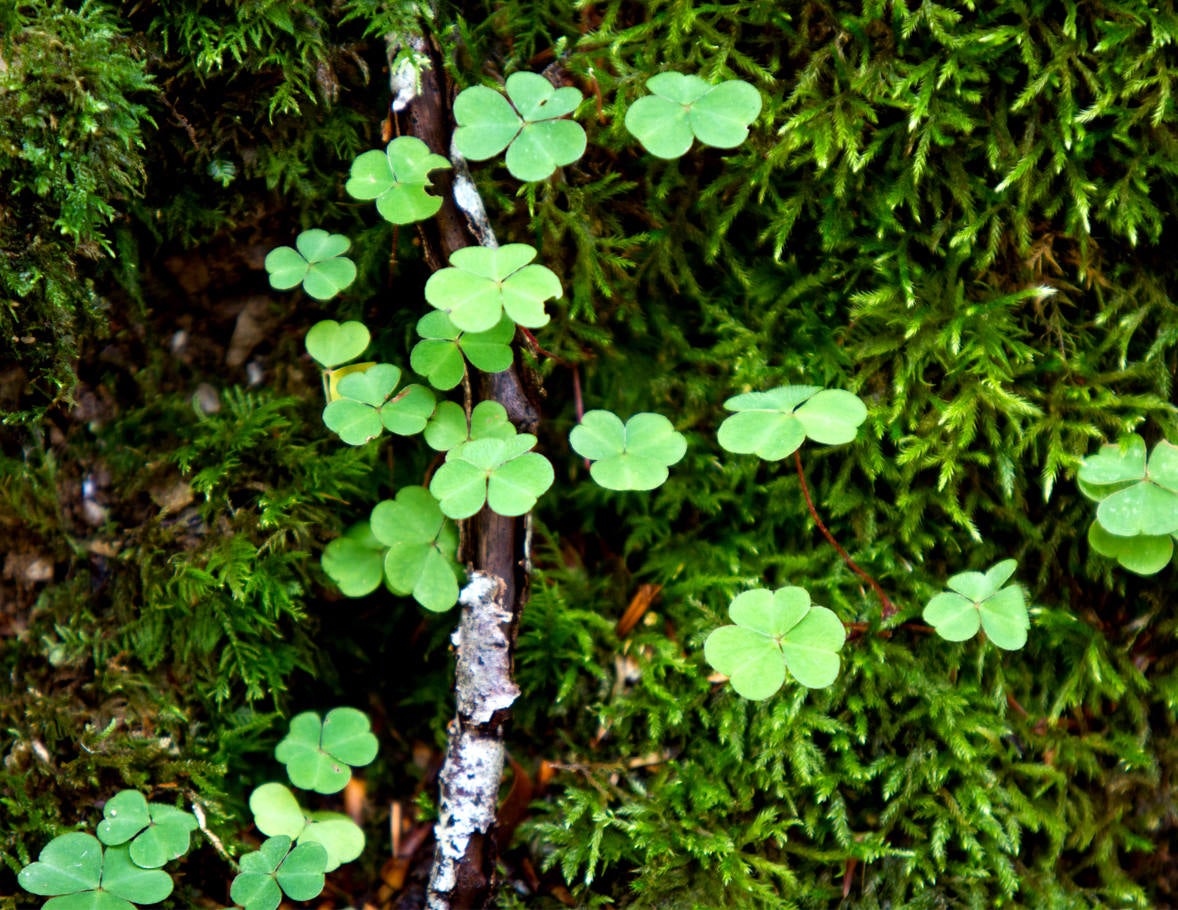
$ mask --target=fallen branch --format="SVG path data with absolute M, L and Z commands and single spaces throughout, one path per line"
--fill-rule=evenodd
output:
M 515 637 L 528 587 L 530 529 L 529 518 L 505 518 L 485 508 L 464 526 L 461 559 L 470 566 L 470 581 L 461 594 L 462 618 L 453 639 L 457 650 L 456 685 L 457 712 L 449 727 L 445 762 L 439 777 L 440 818 L 436 828 L 437 844 L 428 895 L 428 908 L 439 910 L 488 906 L 493 896 L 496 861 L 495 838 L 497 799 L 504 766 L 503 727 L 518 691 L 511 675 Z M 445 267 L 452 252 L 476 243 L 491 248 L 498 246 L 482 201 L 463 160 L 450 148 L 453 125 L 449 92 L 441 80 L 444 71 L 430 42 L 422 35 L 389 37 L 388 50 L 394 102 L 392 106 L 405 134 L 422 139 L 433 153 L 448 154 L 453 166 L 450 178 L 438 173 L 444 202 L 435 219 L 420 226 L 426 264 L 435 270 Z M 540 417 L 516 365 L 501 373 L 480 374 L 474 398 L 499 402 L 520 432 L 535 432 Z M 397 60 L 401 47 L 409 51 Z

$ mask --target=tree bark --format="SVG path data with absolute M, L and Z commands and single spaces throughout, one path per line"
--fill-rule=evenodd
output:
M 462 617 L 453 638 L 456 651 L 456 715 L 448 727 L 448 748 L 439 780 L 439 820 L 435 828 L 437 844 L 428 897 L 430 910 L 458 910 L 488 906 L 494 893 L 496 860 L 494 835 L 498 791 L 504 767 L 503 728 L 518 692 L 512 673 L 516 633 L 528 586 L 528 518 L 506 518 L 485 508 L 465 525 L 461 558 L 468 564 L 469 580 L 460 597 Z M 389 54 L 394 111 L 403 135 L 413 135 L 452 161 L 454 171 L 433 173 L 444 204 L 433 221 L 420 226 L 426 261 L 434 271 L 447 265 L 452 252 L 470 245 L 498 246 L 464 161 L 452 150 L 452 97 L 436 50 L 423 35 L 390 37 Z M 522 433 L 536 430 L 539 414 L 527 392 L 517 365 L 500 374 L 481 374 L 474 390 L 477 400 L 495 400 L 504 406 L 511 421 Z M 399 69 L 393 63 L 400 47 L 411 48 L 414 64 Z

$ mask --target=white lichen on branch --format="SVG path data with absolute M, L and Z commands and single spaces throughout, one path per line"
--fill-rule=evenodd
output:
M 400 36 L 390 36 L 387 40 L 387 54 L 390 66 L 390 87 L 393 95 L 390 107 L 393 113 L 399 113 L 405 110 L 420 92 L 422 82 L 421 71 L 431 65 L 424 36 L 413 35 L 404 38 Z
M 437 845 L 430 883 L 428 905 L 431 910 L 449 910 L 461 867 L 467 860 L 472 838 L 485 836 L 495 824 L 498 792 L 505 762 L 502 732 L 496 714 L 509 708 L 520 692 L 511 675 L 510 639 L 512 619 L 511 606 L 504 604 L 505 584 L 495 576 L 475 571 L 460 596 L 462 619 L 452 638 L 457 652 L 456 683 L 457 716 L 449 723 L 447 755 L 440 776 L 439 819 L 435 827 Z
M 494 249 L 499 245 L 485 208 L 482 198 L 474 182 L 465 158 L 461 155 L 451 140 L 450 158 L 453 170 L 453 198 L 465 217 L 471 231 L 481 246 Z
M 505 751 L 501 738 L 462 731 L 455 720 L 448 729 L 449 743 L 444 766 L 440 776 L 439 819 L 435 826 L 436 850 L 431 875 L 427 906 L 432 910 L 450 910 L 451 896 L 457 885 L 459 870 L 465 861 L 472 837 L 485 835 L 495 822 L 498 791 L 502 776 Z
M 462 620 L 452 636 L 452 642 L 457 650 L 456 689 L 458 717 L 479 725 L 491 723 L 495 712 L 509 708 L 520 693 L 512 677 L 509 632 L 513 617 L 510 605 L 502 603 L 503 584 L 495 577 L 475 571 L 460 595 L 459 602 L 463 609 Z

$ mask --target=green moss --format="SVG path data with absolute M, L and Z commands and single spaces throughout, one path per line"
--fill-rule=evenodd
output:
M 1090 518 L 1071 476 L 1095 442 L 1139 425 L 1174 438 L 1173 372 L 1178 363 L 1171 260 L 1174 112 L 1165 97 L 1174 20 L 1141 4 L 1073 5 L 1056 17 L 1042 4 L 998 4 L 972 13 L 942 5 L 602 4 L 588 23 L 566 31 L 559 67 L 585 91 L 602 90 L 602 116 L 587 105 L 591 152 L 565 174 L 570 186 L 538 187 L 518 209 L 494 170 L 477 172 L 507 222 L 500 237 L 543 242 L 546 263 L 564 262 L 570 306 L 541 342 L 580 366 L 586 407 L 667 412 L 694 445 L 667 485 L 650 498 L 607 495 L 589 485 L 575 458 L 544 519 L 564 547 L 549 565 L 560 581 L 538 596 L 620 615 L 640 581 L 664 585 L 657 620 L 617 646 L 604 635 L 564 663 L 608 670 L 610 687 L 586 672 L 571 698 L 596 704 L 594 729 L 558 747 L 569 773 L 527 842 L 590 901 L 607 895 L 625 906 L 829 906 L 844 894 L 863 906 L 1148 906 L 1158 900 L 1144 858 L 1170 827 L 1150 792 L 1172 769 L 1172 627 L 1154 605 L 1173 599 L 1173 577 L 1129 581 L 1089 555 L 1083 537 Z M 749 706 L 702 683 L 701 644 L 740 589 L 798 583 L 864 633 L 847 644 L 848 671 L 831 693 Z M 851 448 L 805 455 L 808 482 L 833 533 L 902 606 L 896 630 L 879 630 L 879 607 L 812 527 L 793 468 L 723 455 L 713 441 L 727 395 L 793 381 L 854 389 L 870 406 L 869 428 Z M 676 163 L 646 162 L 620 123 L 647 73 L 663 68 L 755 82 L 768 103 L 749 143 L 730 153 L 696 152 Z M 951 573 L 1017 556 L 1035 608 L 1028 652 L 1000 657 L 988 646 L 949 646 L 920 629 L 919 608 Z M 546 362 L 550 400 L 567 403 L 551 427 L 550 450 L 564 454 L 563 433 L 574 421 L 567 370 Z M 559 26 L 559 18 L 514 3 L 496 8 L 520 35 Z M 492 17 L 479 37 L 484 51 L 506 36 Z M 529 695 L 548 703 L 555 690 L 525 674 Z M 501 71 L 535 67 L 523 52 L 505 57 Z M 584 579 L 564 577 L 573 551 Z M 634 660 L 628 682 L 614 660 Z
M 110 225 L 129 198 L 141 187 L 144 178 L 143 131 L 150 123 L 144 103 L 152 88 L 143 56 L 105 5 L 91 2 L 75 10 L 53 0 L 16 5 L 0 38 L 0 179 L 6 187 L 6 202 L 0 217 L 0 359 L 20 365 L 29 394 L 27 406 L 35 408 L 69 395 L 74 385 L 73 371 L 83 334 L 102 330 L 103 302 L 90 281 L 96 260 L 112 252 Z M 9 413 L 8 422 L 22 418 Z
M 442 8 L 435 26 L 459 87 L 523 69 L 552 71 L 584 90 L 591 151 L 557 182 L 521 189 L 493 164 L 475 167 L 502 240 L 533 243 L 567 289 L 539 343 L 578 366 L 586 407 L 667 413 L 692 446 L 665 486 L 648 497 L 596 489 L 564 440 L 575 419 L 572 375 L 563 362 L 539 361 L 548 392 L 542 444 L 558 466 L 558 488 L 541 504 L 533 600 L 521 623 L 514 755 L 563 765 L 518 843 L 589 906 L 744 907 L 882 906 L 1158 906 L 1170 899 L 1157 845 L 1173 841 L 1175 749 L 1174 574 L 1129 579 L 1089 552 L 1083 536 L 1092 511 L 1073 488 L 1074 469 L 1096 442 L 1136 427 L 1152 440 L 1178 432 L 1174 230 L 1173 16 L 1143 3 L 1000 3 L 973 10 L 938 4 L 616 1 L 575 8 L 565 3 L 474 3 Z M 210 725 L 209 740 L 183 739 L 182 758 L 240 768 L 258 741 L 229 735 L 251 700 L 269 706 L 301 679 L 334 680 L 333 657 L 385 704 L 438 737 L 447 711 L 445 632 L 375 601 L 317 612 L 319 546 L 388 491 L 383 482 L 419 483 L 429 457 L 397 446 L 391 469 L 326 441 L 309 382 L 278 369 L 275 392 L 226 392 L 219 415 L 200 416 L 188 399 L 217 368 L 177 369 L 148 332 L 138 362 L 110 383 L 121 415 L 104 428 L 8 461 L 0 489 L 6 527 L 24 526 L 65 578 L 43 591 L 28 634 L 4 653 L 21 680 L 100 671 L 87 707 L 130 685 L 112 667 L 160 686 L 158 707 L 134 684 L 135 730 L 157 709 L 178 732 L 189 717 Z M 50 251 L 7 229 L 0 278 L 12 285 L 57 268 L 55 344 L 76 345 L 75 313 L 108 307 L 134 325 L 175 299 L 149 264 L 136 275 L 128 267 L 205 241 L 224 272 L 199 293 L 216 295 L 259 277 L 224 251 L 326 221 L 333 231 L 360 223 L 342 191 L 345 157 L 375 145 L 384 106 L 379 35 L 402 26 L 411 4 L 356 3 L 299 7 L 270 4 L 138 5 L 127 25 L 150 52 L 160 94 L 142 99 L 158 128 L 118 274 L 75 280 L 73 241 Z M 741 589 L 801 583 L 852 627 L 843 676 L 831 690 L 750 705 L 708 680 L 701 644 Z M 796 381 L 854 389 L 872 412 L 855 445 L 805 454 L 808 484 L 830 529 L 902 608 L 893 624 L 813 528 L 793 469 L 725 455 L 713 441 L 729 394 Z M 649 161 L 621 124 L 649 73 L 667 68 L 753 82 L 767 103 L 747 145 L 729 152 L 698 150 L 678 162 Z M 1033 608 L 1028 649 L 1002 655 L 982 641 L 949 646 L 921 627 L 920 608 L 950 574 L 1018 557 Z M 87 757 L 74 782 L 22 803 L 6 861 L 20 861 L 45 829 L 77 821 L 70 806 L 132 770 Z M 99 563 L 60 489 L 100 458 L 120 491 L 103 535 L 123 542 Z M 85 735 L 84 710 L 55 688 L 56 708 L 37 707 L 52 760 Z M 367 284 L 332 317 L 360 315 L 382 280 L 390 237 L 383 225 L 356 242 Z M 378 348 L 403 361 L 417 311 L 381 306 Z M 398 302 L 420 298 L 420 269 L 410 231 L 398 234 Z M 612 627 L 643 582 L 663 586 L 646 619 L 620 640 Z M 194 503 L 169 512 L 152 497 L 180 483 L 192 488 Z M 123 742 L 116 751 L 159 770 L 166 757 Z M 24 370 L 46 370 L 39 344 L 19 349 Z M 389 674 L 417 652 L 431 642 L 421 672 Z M 178 764 L 152 778 L 197 779 Z M 292 334 L 315 320 L 288 312 Z M 297 358 L 284 338 L 273 361 Z

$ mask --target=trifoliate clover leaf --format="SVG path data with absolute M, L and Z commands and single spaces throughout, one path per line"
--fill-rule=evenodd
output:
M 323 412 L 324 423 L 349 445 L 361 445 L 378 436 L 384 428 L 397 435 L 412 435 L 422 431 L 436 406 L 436 400 L 429 388 L 412 383 L 393 395 L 402 375 L 400 368 L 390 364 L 375 364 L 365 370 L 349 373 L 339 379 L 337 390 L 340 397 L 329 402 Z
M 385 548 L 373 534 L 368 522 L 364 521 L 350 527 L 343 535 L 328 543 L 321 557 L 321 567 L 346 597 L 362 597 L 374 592 L 382 580 Z
M 392 140 L 384 151 L 374 150 L 363 153 L 354 160 L 345 189 L 354 198 L 365 200 L 375 199 L 378 212 L 388 221 L 394 224 L 407 224 L 433 217 L 441 207 L 442 199 L 426 192 L 431 185 L 428 175 L 430 171 L 451 167 L 450 162 L 443 156 L 430 152 L 426 143 L 416 137 L 402 136 Z
M 573 163 L 583 155 L 586 147 L 585 130 L 572 120 L 560 119 L 573 112 L 584 96 L 574 87 L 555 88 L 545 77 L 533 73 L 518 72 L 507 78 L 505 85 L 507 97 L 487 87 L 475 86 L 466 89 L 455 98 L 453 113 L 458 127 L 454 134 L 454 145 L 462 156 L 474 161 L 486 160 L 507 149 L 506 166 L 513 176 L 524 181 L 545 180 L 559 167 Z
M 308 842 L 291 848 L 292 839 L 284 835 L 269 838 L 261 844 L 259 850 L 242 855 L 239 863 L 240 871 L 231 885 L 230 898 L 246 910 L 276 910 L 284 894 L 292 900 L 301 901 L 311 900 L 321 893 L 324 885 L 328 853 L 320 843 Z
M 430 491 L 439 502 L 442 512 L 450 518 L 461 519 L 474 515 L 486 504 L 496 513 L 510 517 L 522 515 L 531 510 L 539 496 L 548 490 L 554 480 L 554 472 L 548 460 L 538 453 L 529 451 L 536 443 L 536 437 L 529 434 L 519 434 L 507 439 L 495 438 L 475 439 L 450 450 L 444 463 L 435 474 L 430 485 Z
M 1018 585 L 1002 588 L 1017 568 L 1017 560 L 1009 559 L 997 564 L 985 573 L 963 572 L 950 578 L 947 585 L 950 590 L 934 596 L 924 608 L 923 617 L 947 641 L 963 641 L 973 637 L 980 627 L 997 647 L 1007 650 L 1019 650 L 1026 642 L 1030 621 L 1022 589 Z
M 364 371 L 350 373 L 340 378 L 337 389 L 341 397 L 328 403 L 323 412 L 323 420 L 327 426 L 349 445 L 361 445 L 380 435 L 382 431 L 381 408 L 392 395 L 401 377 L 400 368 L 390 364 L 376 364 Z
M 653 490 L 665 482 L 669 473 L 667 468 L 682 459 L 687 449 L 686 439 L 665 416 L 652 413 L 638 413 L 625 422 L 610 411 L 595 410 L 585 413 L 581 423 L 570 432 L 570 445 L 580 455 L 593 461 L 590 471 L 592 477 L 600 486 L 613 490 Z
M 544 306 L 546 300 L 561 297 L 563 290 L 557 276 L 545 266 L 530 264 L 538 252 L 528 244 L 508 244 L 496 249 L 474 246 L 455 251 L 450 257 L 451 266 L 435 272 L 425 284 L 425 297 L 432 306 L 448 314 L 454 325 L 463 332 L 481 333 L 493 330 L 505 314 L 517 324 L 531 328 L 541 327 L 550 321 Z
M 319 229 L 311 229 L 301 233 L 296 240 L 296 249 L 284 246 L 272 250 L 265 258 L 264 265 L 269 274 L 270 283 L 275 289 L 286 290 L 302 284 L 307 294 L 319 300 L 328 300 L 350 285 L 356 276 L 356 268 L 353 262 L 342 255 L 349 249 L 350 243 L 346 237 Z
M 1106 445 L 1083 462 L 1077 476 L 1080 488 L 1085 495 L 1099 502 L 1097 509 L 1097 521 L 1106 532 L 1117 537 L 1164 536 L 1178 532 L 1178 447 L 1164 440 L 1157 444 L 1147 460 L 1145 442 L 1140 436 L 1132 435 L 1118 445 Z
M 394 593 L 413 596 L 424 608 L 437 612 L 447 610 L 457 602 L 459 592 L 457 563 L 458 533 L 453 523 L 446 519 L 433 495 L 423 487 L 414 486 L 401 489 L 393 500 L 381 502 L 372 510 L 371 523 L 373 534 L 388 548 L 384 561 L 384 572 L 388 585 Z
M 351 778 L 351 767 L 358 767 L 369 764 L 377 754 L 378 743 L 371 731 L 369 720 L 363 712 L 349 708 L 335 708 L 322 719 L 315 712 L 304 712 L 291 719 L 289 734 L 276 746 L 276 759 L 286 765 L 291 782 L 297 787 L 325 794 L 336 793 L 343 789 Z
M 728 676 L 735 692 L 751 700 L 762 700 L 776 693 L 785 680 L 787 670 L 802 685 L 808 688 L 828 687 L 837 677 L 840 665 L 838 653 L 846 639 L 844 626 L 835 614 L 827 608 L 812 605 L 809 594 L 800 587 L 784 587 L 774 591 L 755 589 L 740 594 L 730 603 L 729 614 L 734 624 L 714 629 L 705 642 L 704 657 L 719 672 Z
M 365 840 L 363 831 L 346 816 L 331 812 L 308 812 L 301 807 L 293 793 L 284 785 L 272 782 L 261 785 L 250 796 L 249 804 L 257 828 L 268 837 L 285 836 L 299 843 L 312 841 L 322 845 L 328 854 L 325 872 L 332 872 L 342 864 L 356 859 L 363 851 Z
M 737 412 L 725 419 L 718 430 L 718 441 L 724 449 L 739 454 L 755 454 L 766 460 L 780 460 L 794 453 L 807 437 L 820 444 L 835 445 L 848 443 L 855 438 L 858 426 L 866 419 L 867 411 L 862 401 L 852 393 L 843 390 L 823 389 L 813 386 L 783 386 L 764 392 L 753 392 L 732 397 L 725 402 L 724 408 Z
M 1167 566 L 1173 557 L 1177 535 L 1139 535 L 1132 537 L 1116 536 L 1104 529 L 1096 520 L 1089 528 L 1088 539 L 1091 548 L 1098 554 L 1115 559 L 1125 569 L 1143 576 L 1154 575 Z
M 357 321 L 349 321 L 342 324 L 334 320 L 322 320 L 314 325 L 308 332 L 305 339 L 305 346 L 308 354 L 326 370 L 331 370 L 360 356 L 367 348 L 371 340 L 370 333 L 365 325 Z
M 651 154 L 664 159 L 678 158 L 690 149 L 693 139 L 698 139 L 702 144 L 725 149 L 737 147 L 747 138 L 748 128 L 760 113 L 762 102 L 759 92 L 750 84 L 735 79 L 713 85 L 696 76 L 666 71 L 648 79 L 645 85 L 653 94 L 639 99 L 630 106 L 625 117 L 625 126 Z
M 26 890 L 36 895 L 53 897 L 44 906 L 50 910 L 134 910 L 136 904 L 155 904 L 167 898 L 174 888 L 171 876 L 161 870 L 141 868 L 133 862 L 127 846 L 104 848 L 96 837 L 75 831 L 52 839 L 41 852 L 37 861 L 23 868 L 18 875 L 18 883 Z
M 129 848 L 131 859 L 140 867 L 150 869 L 162 867 L 168 862 L 185 854 L 189 847 L 191 834 L 197 827 L 197 819 L 190 813 L 165 804 L 149 803 L 139 791 L 123 790 L 108 800 L 104 808 L 104 820 L 98 825 L 96 833 L 101 841 L 108 846 L 115 846 L 130 842 Z
M 411 353 L 410 365 L 420 375 L 425 376 L 434 387 L 440 390 L 447 390 L 459 385 L 465 372 L 464 358 L 481 371 L 491 373 L 501 372 L 512 366 L 513 354 L 510 343 L 515 333 L 515 324 L 505 316 L 490 331 L 475 333 L 463 332 L 456 327 L 445 312 L 435 311 L 425 315 L 417 324 L 417 331 L 423 340 L 417 343 Z

